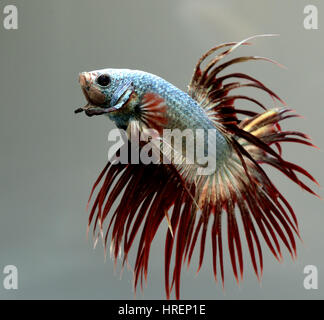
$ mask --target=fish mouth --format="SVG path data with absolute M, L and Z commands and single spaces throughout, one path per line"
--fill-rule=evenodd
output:
M 85 106 L 75 109 L 74 112 L 75 114 L 83 112 L 88 116 L 91 117 L 95 115 L 99 115 L 107 113 L 109 108 L 102 105 L 99 105 L 95 103 L 92 101 L 91 100 L 87 92 L 83 87 L 82 90 L 87 101 L 87 103 Z

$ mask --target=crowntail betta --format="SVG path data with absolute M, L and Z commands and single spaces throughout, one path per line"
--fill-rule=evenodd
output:
M 110 234 L 110 249 L 115 262 L 121 251 L 124 266 L 137 233 L 141 230 L 134 267 L 134 289 L 147 278 L 150 250 L 151 244 L 159 227 L 166 229 L 165 250 L 165 291 L 168 299 L 174 287 L 176 299 L 180 297 L 180 280 L 183 264 L 189 265 L 196 245 L 199 249 L 198 272 L 203 262 L 207 233 L 210 233 L 213 271 L 216 282 L 219 276 L 224 287 L 223 230 L 226 219 L 228 249 L 233 272 L 238 283 L 243 277 L 243 255 L 238 220 L 241 220 L 253 268 L 258 278 L 262 276 L 263 264 L 262 251 L 259 235 L 261 235 L 276 259 L 282 260 L 281 245 L 286 247 L 294 260 L 296 253 L 296 239 L 299 235 L 298 223 L 292 207 L 265 172 L 263 166 L 268 165 L 279 170 L 303 189 L 316 195 L 297 175 L 302 175 L 316 183 L 315 179 L 303 168 L 284 159 L 282 155 L 282 143 L 291 142 L 313 146 L 308 136 L 300 132 L 282 130 L 280 125 L 283 120 L 297 116 L 273 91 L 252 76 L 238 72 L 222 74 L 231 65 L 254 60 L 272 60 L 255 56 L 237 57 L 224 62 L 225 58 L 240 46 L 248 44 L 248 39 L 240 42 L 225 43 L 212 48 L 199 59 L 186 93 L 158 76 L 141 71 L 124 69 L 106 69 L 89 72 L 82 72 L 79 76 L 79 81 L 87 102 L 86 106 L 74 112 L 84 112 L 89 116 L 105 114 L 121 129 L 141 132 L 150 127 L 161 133 L 164 129 L 216 129 L 216 169 L 209 176 L 189 173 L 188 166 L 162 163 L 157 164 L 107 163 L 93 186 L 89 201 L 92 205 L 89 220 L 89 227 L 93 222 L 93 232 L 101 234 L 106 245 Z M 250 87 L 265 92 L 280 106 L 270 109 L 256 99 L 242 94 L 236 94 L 236 89 Z M 261 109 L 260 113 L 240 107 L 240 101 L 248 101 Z M 103 230 L 103 223 L 109 218 L 107 229 Z M 110 210 L 115 202 L 115 211 Z M 97 195 L 91 200 L 97 189 Z M 170 262 L 174 254 L 174 263 Z

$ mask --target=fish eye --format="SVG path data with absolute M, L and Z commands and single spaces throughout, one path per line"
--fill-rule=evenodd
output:
M 97 79 L 97 83 L 101 86 L 105 87 L 109 85 L 111 81 L 110 76 L 106 74 L 104 74 L 100 75 Z

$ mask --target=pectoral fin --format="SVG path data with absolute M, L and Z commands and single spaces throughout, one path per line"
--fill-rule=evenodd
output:
M 117 89 L 113 95 L 110 103 L 110 107 L 114 110 L 117 110 L 123 107 L 127 102 L 131 96 L 134 91 L 134 87 L 132 81 L 128 80 L 127 80 L 123 82 L 122 82 Z

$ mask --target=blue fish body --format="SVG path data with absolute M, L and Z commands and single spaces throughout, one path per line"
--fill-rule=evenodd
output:
M 162 98 L 167 106 L 166 113 L 168 121 L 164 129 L 177 129 L 181 130 L 190 129 L 202 129 L 206 130 L 210 129 L 215 130 L 216 138 L 216 153 L 217 165 L 222 162 L 221 160 L 228 155 L 229 149 L 227 142 L 224 136 L 215 126 L 202 107 L 188 94 L 164 79 L 156 75 L 144 71 L 125 69 L 104 69 L 93 71 L 96 76 L 102 74 L 109 74 L 112 80 L 109 89 L 101 89 L 106 96 L 107 101 L 114 99 L 114 92 L 127 81 L 133 85 L 134 90 L 138 97 L 135 103 L 141 103 L 145 94 L 150 93 L 156 94 Z M 106 114 L 119 128 L 126 128 L 128 124 L 136 115 L 131 113 L 124 113 L 116 111 Z M 208 149 L 206 139 L 205 140 L 205 152 Z

